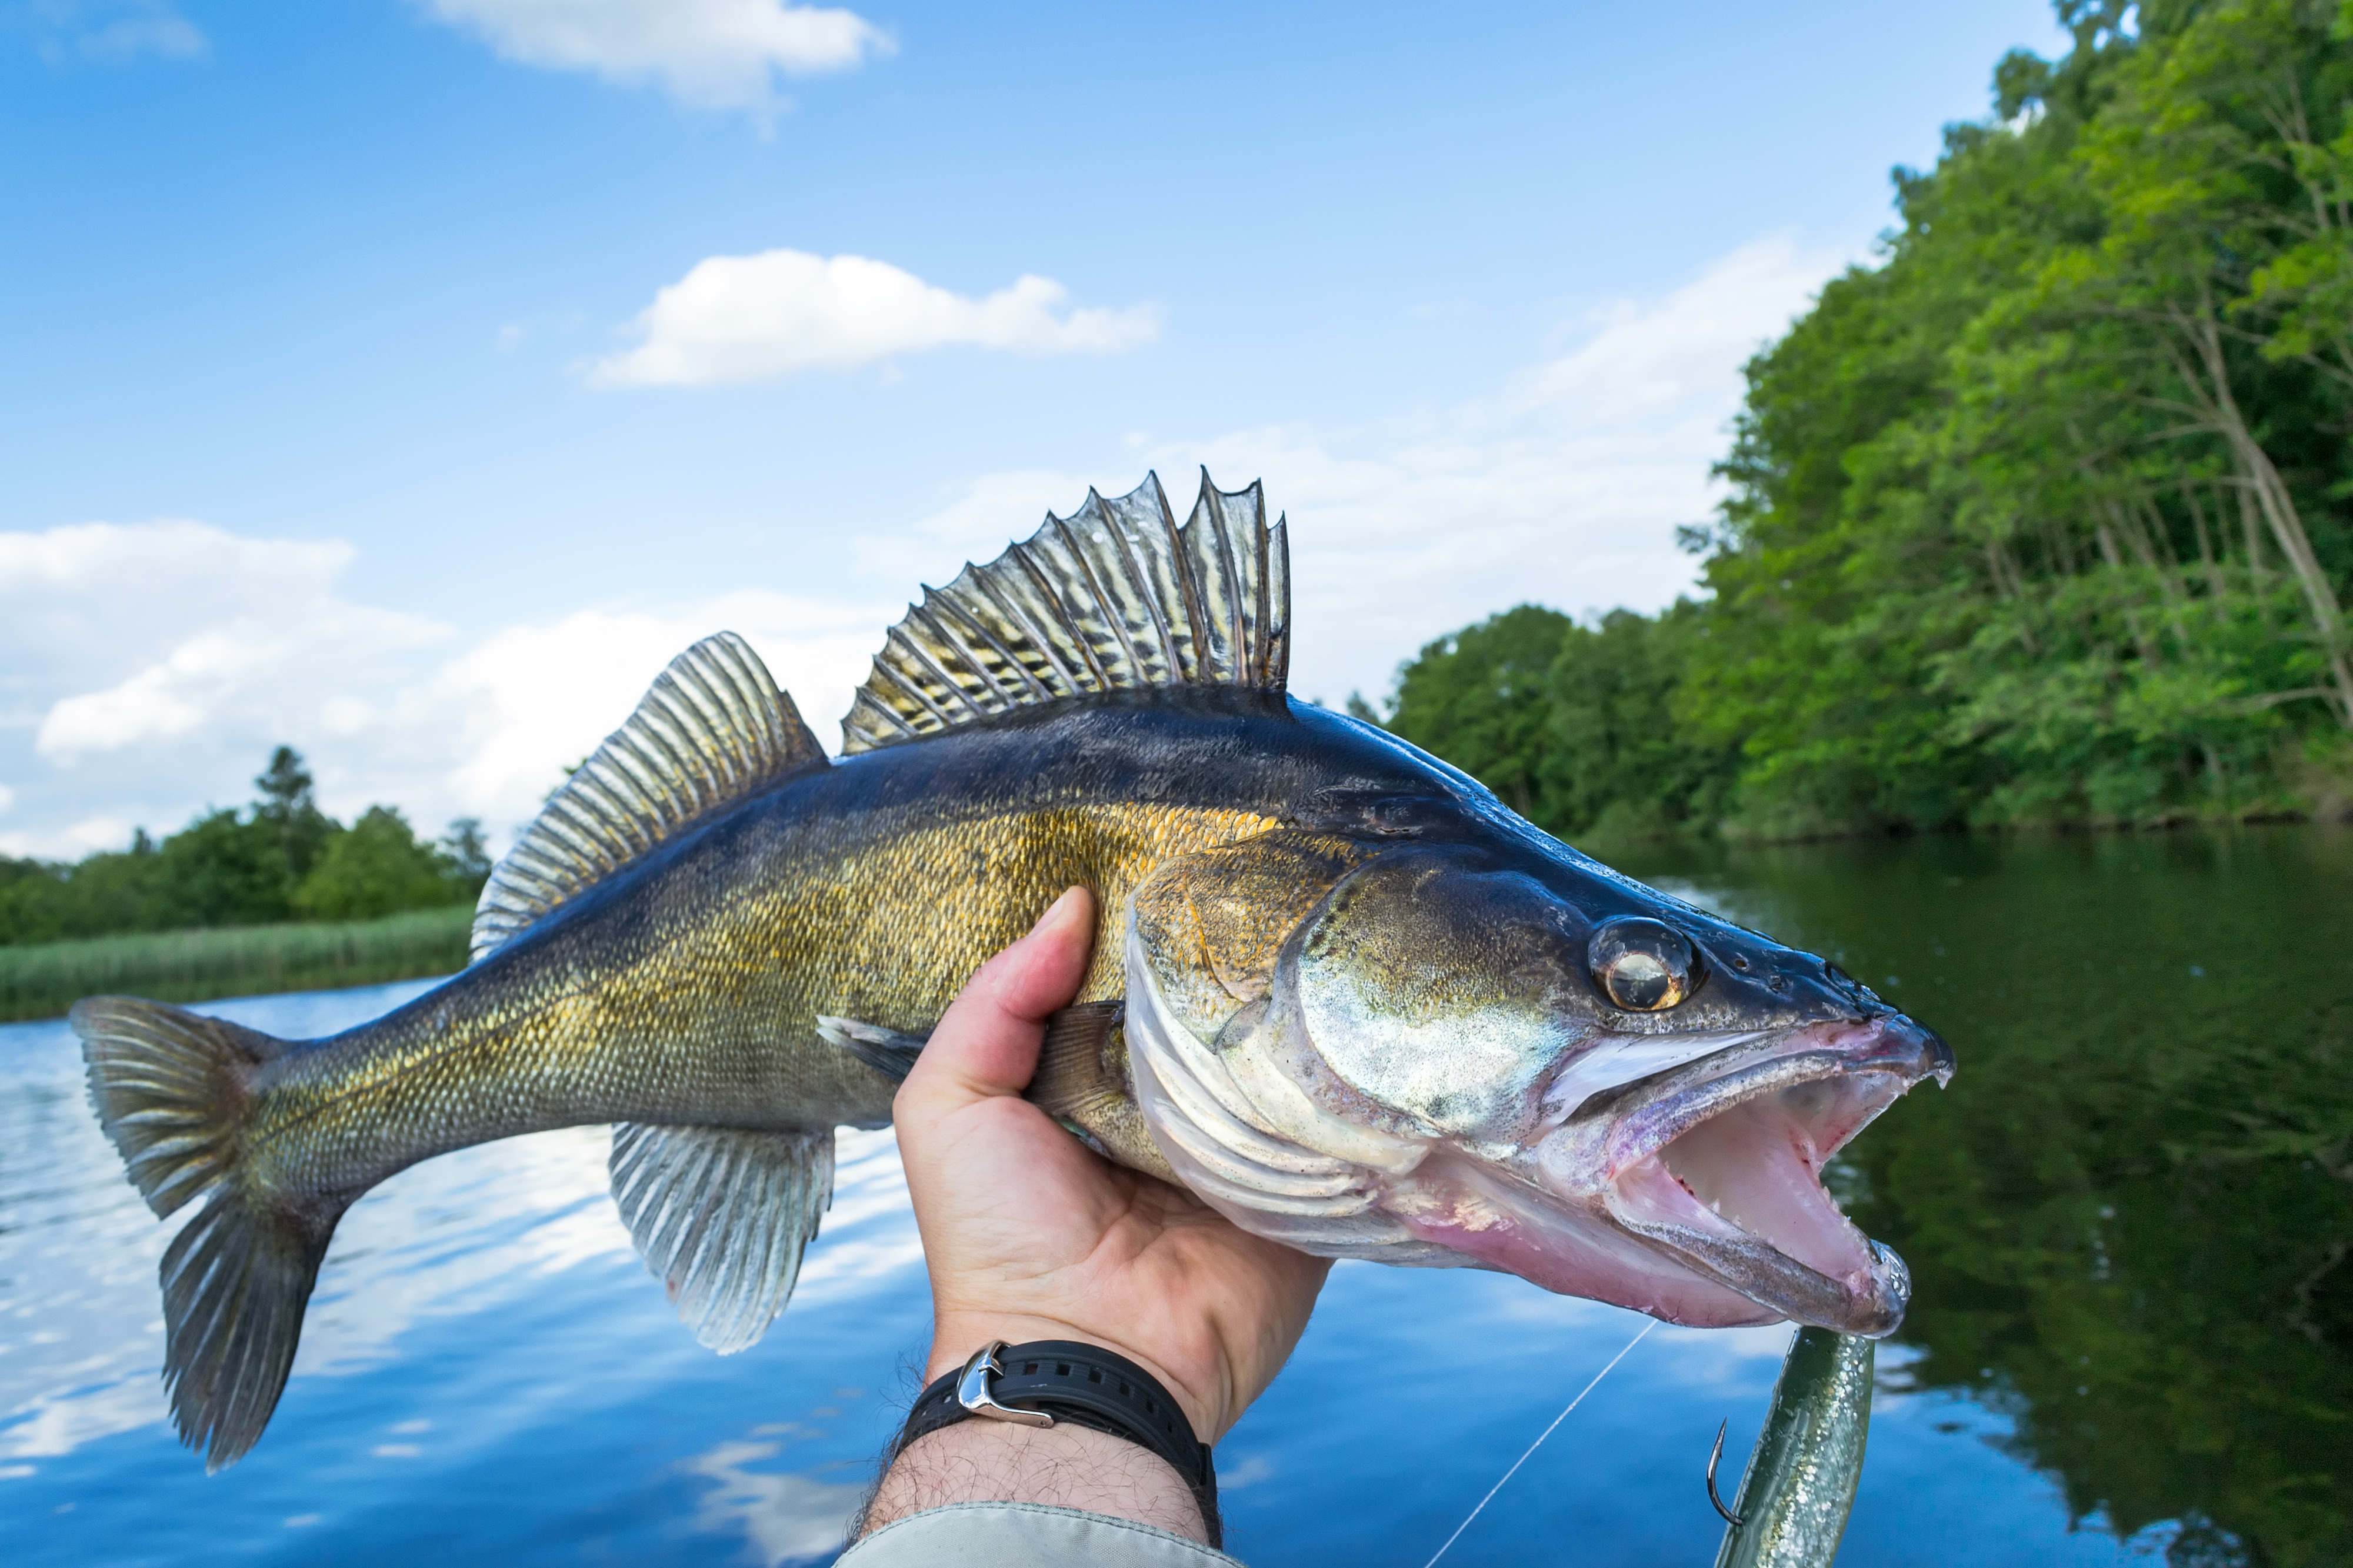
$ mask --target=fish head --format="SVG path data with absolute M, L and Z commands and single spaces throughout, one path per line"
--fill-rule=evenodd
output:
M 1820 1179 L 1828 1159 L 1913 1085 L 1955 1068 L 1947 1044 L 1820 958 L 1790 949 L 1625 878 L 1540 834 L 1489 826 L 1446 840 L 1275 835 L 1208 857 L 1131 901 L 1126 1036 L 1136 1097 L 1156 1141 L 1194 1191 L 1246 1228 L 1322 1254 L 1488 1267 L 1678 1322 L 1716 1327 L 1787 1319 L 1875 1338 L 1899 1324 L 1910 1289 L 1902 1261 L 1850 1223 Z

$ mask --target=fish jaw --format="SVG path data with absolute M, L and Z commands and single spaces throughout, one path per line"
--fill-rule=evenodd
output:
M 1626 1307 L 1674 1324 L 1709 1328 L 1759 1325 L 1782 1320 L 1782 1312 L 1692 1268 L 1641 1235 L 1629 1232 L 1599 1198 L 1562 1199 L 1481 1160 L 1440 1154 L 1425 1161 L 1409 1180 L 1391 1184 L 1381 1198 L 1380 1212 L 1398 1221 L 1416 1240 L 1461 1264 L 1515 1274 L 1547 1290 Z
M 1676 1068 L 1594 1095 L 1532 1150 L 1535 1178 L 1542 1189 L 1573 1204 L 1600 1206 L 1616 1226 L 1679 1264 L 1786 1318 L 1863 1337 L 1883 1337 L 1899 1326 L 1911 1291 L 1908 1273 L 1895 1254 L 1868 1238 L 1843 1215 L 1820 1178 L 1827 1161 L 1898 1098 L 1926 1078 L 1947 1081 L 1955 1065 L 1946 1042 L 1901 1016 L 1890 1014 L 1864 1020 L 1815 1024 L 1736 1045 Z

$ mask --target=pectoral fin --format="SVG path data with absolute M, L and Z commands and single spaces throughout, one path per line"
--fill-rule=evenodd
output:
M 1035 1070 L 1024 1097 L 1060 1120 L 1083 1129 L 1087 1121 L 1097 1119 L 1110 1103 L 1126 1097 L 1126 1083 L 1106 1058 L 1108 1053 L 1124 1050 L 1121 1026 L 1125 1007 L 1116 999 L 1077 1005 L 1050 1016 Z
M 835 1138 L 832 1131 L 782 1132 L 623 1123 L 616 1126 L 608 1165 L 615 1201 L 647 1268 L 663 1280 L 681 1317 L 704 1345 L 724 1355 L 748 1348 L 759 1340 L 792 1293 L 805 1246 L 813 1238 L 832 1195 Z
M 842 1049 L 899 1083 L 904 1081 L 929 1036 L 907 1034 L 876 1025 L 835 1016 L 818 1016 L 816 1019 L 819 1037 Z

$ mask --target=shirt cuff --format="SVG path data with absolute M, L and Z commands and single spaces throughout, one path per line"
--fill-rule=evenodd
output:
M 946 1562 L 971 1568 L 1242 1568 L 1238 1560 L 1200 1543 L 1138 1521 L 1039 1503 L 998 1501 L 956 1503 L 904 1516 L 855 1543 L 837 1560 L 837 1568 L 923 1568 Z

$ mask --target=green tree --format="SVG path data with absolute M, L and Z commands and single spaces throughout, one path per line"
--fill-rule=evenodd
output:
M 1527 607 L 1433 644 L 1406 668 L 1388 721 L 1558 832 L 1708 823 L 1763 837 L 1992 824 L 2147 823 L 2312 809 L 2353 793 L 2353 4 L 2332 0 L 2060 0 L 2073 47 L 2055 61 L 2015 52 L 1997 65 L 1989 120 L 1949 127 L 1935 169 L 1895 172 L 1899 222 L 1877 263 L 1834 278 L 1792 331 L 1751 361 L 1718 517 L 1684 537 L 1704 557 L 1704 602 L 1658 619 L 1612 616 L 1591 628 Z
M 2341 439 L 2313 442 L 2312 424 L 2342 426 L 2353 365 L 2338 356 L 2352 323 L 2327 316 L 2335 294 L 2325 275 L 2348 241 L 2340 169 L 2331 142 L 2341 139 L 2353 63 L 2332 27 L 2338 7 L 2303 0 L 2242 0 L 2235 5 L 2165 6 L 2145 20 L 2137 47 L 2117 52 L 2113 95 L 2084 137 L 2078 159 L 2106 222 L 2097 241 L 2063 248 L 2046 268 L 2047 288 L 2058 310 L 2115 320 L 2128 330 L 2107 336 L 2131 396 L 2168 422 L 2148 438 L 2210 447 L 2232 484 L 2247 500 L 2306 597 L 2322 667 L 2315 693 L 2330 699 L 2341 724 L 2353 729 L 2353 677 L 2338 594 L 2315 540 L 2315 523 L 2342 573 L 2346 530 L 2310 492 L 2339 476 Z M 2285 323 L 2288 335 L 2272 339 L 2263 329 Z
M 1573 625 L 1564 637 L 1548 677 L 1550 709 L 1545 731 L 1546 753 L 1539 764 L 1542 819 L 1560 832 L 1611 839 L 1712 827 L 1723 813 L 1736 768 L 1736 752 L 1694 735 L 1675 709 L 1692 657 L 1691 645 L 1709 633 L 1702 605 L 1681 600 L 1654 618 L 1619 609 L 1603 616 L 1596 628 Z
M 462 817 L 454 819 L 438 847 L 444 879 L 451 889 L 450 901 L 472 901 L 478 898 L 493 868 L 479 818 Z
M 1541 605 L 1523 605 L 1428 646 L 1402 668 L 1387 722 L 1395 732 L 1472 773 L 1521 815 L 1543 821 L 1540 774 L 1550 744 L 1545 733 L 1551 718 L 1551 670 L 1564 640 L 1576 626 L 1568 617 Z
M 275 825 L 223 807 L 206 813 L 164 841 L 156 856 L 153 900 L 145 913 L 153 929 L 269 923 L 293 917 L 282 838 Z
M 2325 290 L 2277 285 L 2274 305 L 2257 300 L 2262 267 L 2330 227 L 2316 216 L 2348 81 L 2347 50 L 2326 9 L 2286 0 L 2128 7 L 2067 1 L 2059 7 L 2076 47 L 2057 63 L 2014 54 L 1997 69 L 1996 122 L 1951 128 L 1936 170 L 1897 177 L 1903 223 L 1883 265 L 1834 280 L 1809 317 L 1749 366 L 1750 393 L 1724 474 L 1734 489 L 1709 542 L 1710 633 L 1683 687 L 1686 717 L 1746 756 L 1736 816 L 1766 832 L 1936 826 L 1960 821 L 2151 820 L 2292 805 L 2288 777 L 2341 703 L 2347 415 L 2317 321 Z M 2304 337 L 2265 337 L 2300 309 Z
M 254 780 L 259 795 L 252 809 L 252 820 L 268 826 L 277 835 L 290 884 L 301 882 L 330 839 L 340 830 L 339 826 L 317 807 L 313 793 L 313 780 L 299 752 L 282 744 L 275 749 L 266 770 Z
M 1522 815 L 1562 835 L 1646 836 L 1710 825 L 1720 808 L 1736 761 L 1729 750 L 1693 739 L 1673 711 L 1692 639 L 1706 635 L 1700 605 L 1681 602 L 1657 618 L 1615 610 L 1590 629 L 1551 609 L 1525 605 L 1430 646 L 1401 668 L 1387 726 L 1477 777 Z
M 248 810 L 210 809 L 158 845 L 141 828 L 127 851 L 94 853 L 76 864 L 0 858 L 0 947 L 126 932 L 314 920 L 347 920 L 474 900 L 491 868 L 479 820 L 459 818 L 438 843 L 421 845 L 397 810 L 373 806 L 349 831 L 316 805 L 311 777 L 298 752 L 280 745 L 255 783 L 259 795 Z
M 347 829 L 330 838 L 307 877 L 293 891 L 290 903 L 307 919 L 338 921 L 365 920 L 412 909 L 431 907 L 453 901 L 454 888 L 448 861 L 431 846 L 419 843 L 403 815 L 393 806 L 373 805 Z

